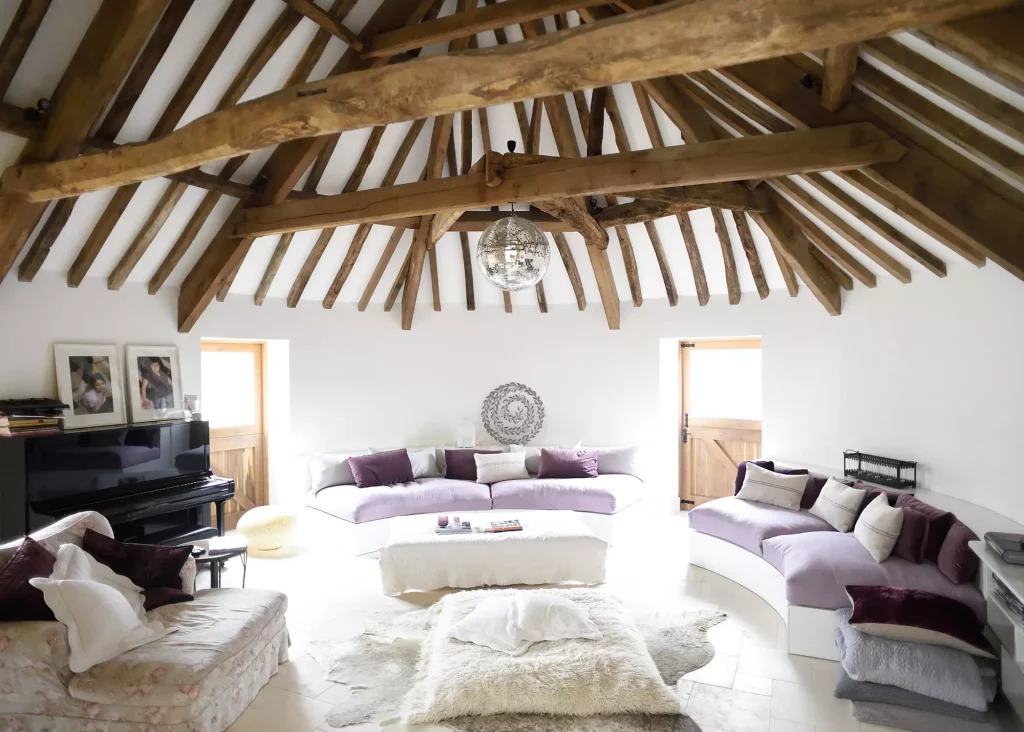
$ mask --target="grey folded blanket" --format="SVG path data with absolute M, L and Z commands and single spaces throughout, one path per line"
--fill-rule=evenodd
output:
M 857 702 L 873 702 L 899 706 L 981 722 L 988 720 L 990 713 L 976 711 L 893 686 L 877 684 L 876 683 L 855 681 L 841 667 L 834 697 Z
M 852 610 L 848 608 L 836 611 L 837 621 L 836 640 L 842 666 L 852 680 L 893 686 L 983 713 L 994 696 L 994 690 L 986 689 L 980 668 L 974 657 L 962 651 L 939 646 L 898 641 L 872 636 L 852 628 L 849 622 Z
M 851 705 L 853 717 L 862 723 L 890 728 L 908 730 L 912 732 L 1000 732 L 1001 727 L 991 714 L 986 721 L 973 721 L 886 703 L 859 701 L 853 701 Z

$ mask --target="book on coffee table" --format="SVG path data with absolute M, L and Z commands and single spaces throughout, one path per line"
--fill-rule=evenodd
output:
M 492 522 L 490 528 L 485 528 L 484 533 L 498 533 L 514 531 L 522 531 L 523 527 L 518 520 L 507 520 L 505 521 Z

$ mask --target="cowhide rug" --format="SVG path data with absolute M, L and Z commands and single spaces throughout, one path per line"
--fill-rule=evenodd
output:
M 373 722 L 397 722 L 403 699 L 411 685 L 420 651 L 420 641 L 428 632 L 431 615 L 429 609 L 409 612 L 385 623 L 369 623 L 363 634 L 339 643 L 312 643 L 310 653 L 327 672 L 326 679 L 347 686 L 350 694 L 327 714 L 327 724 L 335 728 Z M 707 637 L 707 630 L 726 619 L 725 613 L 703 611 L 668 614 L 660 613 L 637 617 L 637 624 L 643 633 L 649 650 L 666 684 L 674 686 L 683 675 L 707 665 L 714 658 L 714 649 Z M 700 732 L 700 727 L 686 715 L 621 715 L 590 717 L 560 717 L 524 714 L 458 718 L 445 721 L 442 725 L 456 732 L 631 732 Z

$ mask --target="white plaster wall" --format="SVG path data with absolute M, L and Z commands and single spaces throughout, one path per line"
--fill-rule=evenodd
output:
M 705 309 L 684 298 L 676 309 L 656 300 L 637 310 L 623 302 L 622 331 L 608 332 L 597 301 L 583 313 L 564 305 L 545 315 L 523 305 L 512 316 L 490 307 L 471 313 L 449 305 L 439 314 L 420 304 L 412 332 L 400 331 L 397 314 L 338 305 L 332 312 L 306 301 L 293 311 L 274 299 L 258 310 L 247 296 L 213 304 L 190 335 L 175 332 L 176 292 L 169 290 L 151 298 L 135 284 L 110 294 L 101 281 L 88 279 L 79 290 L 68 289 L 60 278 L 43 273 L 30 286 L 8 278 L 0 288 L 0 396 L 56 395 L 52 343 L 62 341 L 179 344 L 186 392 L 198 391 L 200 338 L 243 338 L 287 341 L 287 369 L 280 366 L 283 343 L 272 347 L 289 389 L 290 439 L 276 439 L 271 480 L 275 501 L 292 501 L 301 490 L 292 456 L 319 450 L 448 442 L 461 417 L 477 415 L 482 398 L 497 384 L 516 379 L 536 389 L 546 404 L 547 421 L 538 443 L 641 444 L 656 452 L 663 489 L 675 490 L 675 338 L 756 335 L 764 337 L 764 446 L 767 453 L 802 463 L 839 467 L 844 447 L 920 460 L 923 486 L 983 505 L 1024 523 L 1016 462 L 1024 440 L 1024 381 L 1020 378 L 1024 341 L 1018 318 L 1024 310 L 1024 285 L 994 265 L 980 270 L 951 261 L 949 278 L 919 275 L 910 286 L 880 278 L 878 288 L 844 293 L 844 315 L 830 319 L 804 287 L 796 300 L 777 289 L 763 303 L 747 293 L 734 308 L 717 296 Z

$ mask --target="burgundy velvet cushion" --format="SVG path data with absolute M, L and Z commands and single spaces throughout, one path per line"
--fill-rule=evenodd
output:
M 853 606 L 853 613 L 850 619 L 851 626 L 870 635 L 896 640 L 952 647 L 975 655 L 993 658 L 994 654 L 975 612 L 965 604 L 953 599 L 925 591 L 882 586 L 849 585 L 846 589 Z
M 474 455 L 479 454 L 497 454 L 500 450 L 471 449 L 445 450 L 445 455 L 445 477 L 452 480 L 463 480 L 475 482 L 477 477 Z
M 897 500 L 896 505 L 900 507 L 909 507 L 925 515 L 928 520 L 928 536 L 925 550 L 924 559 L 931 562 L 937 562 L 942 545 L 949 531 L 956 519 L 955 515 L 925 503 L 908 494 L 901 494 Z
M 26 537 L 9 561 L 0 571 L 0 622 L 15 621 L 55 621 L 53 613 L 45 603 L 42 591 L 30 585 L 28 580 L 33 578 L 48 577 L 52 574 L 56 558 L 39 543 L 30 538 Z
M 144 608 L 148 611 L 164 605 L 192 600 L 192 595 L 182 589 L 180 573 L 192 550 L 192 546 L 167 546 L 124 543 L 87 528 L 83 540 L 83 549 L 98 561 L 142 588 L 144 592 Z
M 407 450 L 399 449 L 348 458 L 348 462 L 356 482 L 357 487 L 362 488 L 410 482 L 414 480 L 413 470 Z
M 734 495 L 739 493 L 745 479 L 746 469 L 748 462 L 752 462 L 757 465 L 768 470 L 774 471 L 774 462 L 770 460 L 757 460 L 753 461 L 744 461 L 739 463 L 737 467 L 737 471 L 735 483 L 735 490 Z
M 929 522 L 925 515 L 906 506 L 902 506 L 903 524 L 898 540 L 893 550 L 892 555 L 920 565 L 923 561 L 927 542 Z
M 968 542 L 978 540 L 978 536 L 969 528 L 960 521 L 956 521 L 949 530 L 941 547 L 937 563 L 942 574 L 955 584 L 962 584 L 973 579 L 979 566 L 979 558 L 968 546 Z
M 542 448 L 541 452 L 538 478 L 547 479 L 597 478 L 598 474 L 597 466 L 598 454 L 597 450 L 549 448 Z

